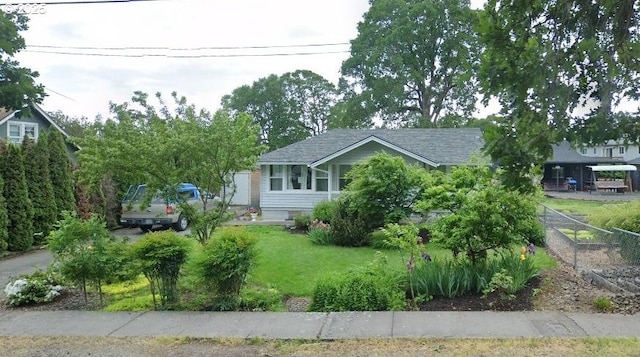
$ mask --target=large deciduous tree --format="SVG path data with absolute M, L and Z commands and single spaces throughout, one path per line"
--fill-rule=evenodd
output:
M 235 89 L 231 94 L 223 97 L 222 104 L 225 109 L 234 113 L 245 112 L 251 114 L 255 123 L 260 127 L 260 142 L 272 150 L 300 141 L 304 139 L 325 132 L 330 125 L 331 110 L 337 99 L 336 88 L 332 83 L 316 73 L 306 70 L 300 70 L 287 73 L 280 76 L 273 74 L 255 81 L 251 86 L 245 85 Z
M 370 0 L 371 6 L 358 26 L 358 37 L 351 42 L 351 56 L 342 65 L 342 87 L 361 94 L 360 101 L 370 107 L 368 111 L 381 117 L 388 126 L 438 127 L 443 114 L 455 114 L 470 115 L 475 108 L 477 85 L 475 72 L 478 61 L 478 41 L 473 28 L 478 16 L 469 7 L 469 1 L 447 0 Z
M 20 67 L 19 62 L 12 58 L 21 50 L 25 48 L 25 40 L 20 36 L 19 32 L 27 30 L 27 24 L 28 18 L 23 15 L 11 13 L 3 13 L 0 9 L 0 107 L 11 109 L 21 109 L 25 107 L 30 103 L 37 103 L 41 102 L 44 96 L 44 86 L 36 84 L 34 80 L 39 74 L 27 68 Z
M 640 138 L 637 113 L 633 115 L 618 113 L 618 106 L 623 100 L 636 99 L 640 95 L 638 82 L 640 50 L 638 23 L 640 18 L 639 2 L 635 0 L 570 1 L 535 1 L 489 0 L 479 25 L 481 41 L 486 47 L 482 62 L 481 77 L 485 94 L 497 96 L 502 105 L 507 127 L 514 127 L 520 137 L 535 136 L 539 138 L 529 149 L 540 152 L 542 160 L 551 154 L 551 144 L 565 138 L 593 144 L 601 143 L 611 139 L 619 139 L 637 143 Z
M 11 144 L 8 145 L 6 153 L 2 160 L 2 173 L 4 180 L 4 195 L 6 202 L 7 212 L 8 222 L 7 226 L 8 234 L 8 249 L 11 251 L 24 251 L 30 248 L 33 243 L 33 209 L 31 201 L 29 197 L 25 173 L 23 156 L 20 147 Z

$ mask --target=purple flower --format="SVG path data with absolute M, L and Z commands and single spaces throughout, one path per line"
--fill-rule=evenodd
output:
M 432 259 L 429 254 L 425 252 L 425 253 L 422 254 L 422 256 L 425 260 L 426 261 L 432 261 Z
M 535 245 L 532 243 L 531 242 L 527 249 L 528 253 L 532 255 L 535 255 Z

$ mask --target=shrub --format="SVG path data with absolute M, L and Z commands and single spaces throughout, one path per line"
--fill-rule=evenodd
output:
M 102 299 L 102 284 L 113 280 L 124 264 L 126 257 L 124 253 L 124 241 L 118 241 L 114 239 L 106 228 L 104 221 L 95 216 L 87 220 L 83 220 L 70 212 L 64 211 L 62 220 L 58 222 L 56 229 L 50 232 L 47 238 L 48 242 L 47 248 L 51 251 L 55 259 L 60 265 L 60 271 L 65 278 L 82 287 L 87 302 L 87 285 L 92 284 L 97 288 Z
M 239 298 L 239 309 L 245 311 L 276 311 L 281 307 L 283 298 L 281 293 L 277 290 L 272 288 L 264 289 L 254 288 L 256 289 L 243 289 Z
M 343 201 L 338 201 L 332 223 L 330 232 L 331 236 L 335 239 L 336 245 L 354 247 L 365 246 L 369 244 L 370 238 L 370 231 L 365 220 L 359 216 L 356 212 L 350 212 L 347 203 Z
M 330 224 L 333 217 L 335 213 L 336 207 L 336 201 L 329 201 L 325 200 L 320 202 L 314 206 L 312 213 L 312 219 Z
M 370 234 L 370 246 L 375 249 L 388 249 L 390 248 L 386 241 L 386 236 L 383 230 L 376 230 Z
M 593 210 L 587 217 L 588 222 L 593 225 L 605 229 L 610 230 L 614 228 L 618 228 L 636 233 L 640 233 L 640 201 L 634 201 L 616 205 L 604 205 Z
M 4 289 L 5 294 L 7 298 L 7 305 L 15 307 L 24 305 L 45 303 L 50 302 L 60 295 L 64 288 L 61 284 L 61 281 L 52 274 L 38 270 L 34 273 L 30 275 L 23 275 L 15 279 L 11 279 Z
M 1 162 L 1 170 L 4 180 L 4 191 L 3 193 L 7 210 L 7 227 L 8 235 L 7 242 L 9 251 L 25 251 L 31 247 L 34 239 L 33 222 L 33 207 L 29 196 L 27 184 L 25 176 L 23 156 L 20 147 L 11 144 L 7 146 L 7 151 Z
M 405 307 L 404 294 L 399 288 L 397 278 L 389 274 L 377 273 L 370 271 L 354 271 L 340 276 L 321 279 L 317 284 L 314 290 L 309 311 L 390 311 L 401 310 Z
M 334 237 L 330 233 L 330 228 L 329 224 L 315 220 L 311 224 L 309 228 L 308 235 L 312 243 L 318 245 L 335 245 L 335 241 Z
M 61 133 L 57 130 L 51 130 L 48 133 L 49 163 L 50 175 L 55 201 L 55 205 L 59 213 L 59 218 L 62 218 L 61 213 L 64 211 L 75 211 L 76 204 L 75 201 L 74 188 L 71 171 L 71 163 L 68 156 L 65 142 Z
M 312 219 L 311 215 L 306 214 L 302 214 L 294 217 L 294 225 L 295 229 L 300 230 L 307 231 L 312 221 Z
M 141 271 L 149 281 L 154 303 L 154 306 L 157 310 L 158 306 L 156 295 L 160 296 L 160 306 L 164 307 L 168 307 L 169 303 L 174 303 L 178 301 L 177 284 L 181 267 L 186 261 L 189 249 L 189 242 L 183 237 L 172 231 L 158 231 L 160 232 L 149 233 L 131 245 L 131 253 L 138 263 Z
M 228 227 L 221 230 L 219 236 L 210 240 L 204 248 L 196 263 L 197 274 L 203 285 L 216 293 L 214 309 L 219 310 L 235 310 L 239 304 L 238 297 L 249 271 L 255 263 L 257 257 L 256 242 L 255 238 L 242 228 Z

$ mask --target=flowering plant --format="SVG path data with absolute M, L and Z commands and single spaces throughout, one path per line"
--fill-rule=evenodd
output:
M 22 277 L 9 282 L 5 287 L 4 291 L 7 298 L 7 304 L 10 306 L 17 306 L 29 304 L 35 304 L 53 301 L 64 289 L 64 287 L 56 284 L 47 279 L 42 279 L 42 273 L 37 273 L 31 276 Z

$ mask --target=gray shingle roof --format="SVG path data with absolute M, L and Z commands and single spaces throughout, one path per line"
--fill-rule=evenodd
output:
M 623 162 L 621 159 L 604 157 L 592 157 L 579 154 L 576 150 L 571 147 L 568 141 L 565 141 L 553 146 L 553 158 L 545 162 L 548 164 L 565 163 L 597 164 L 595 163 L 619 163 Z
M 311 164 L 359 142 L 375 137 L 440 165 L 457 165 L 465 163 L 474 155 L 479 155 L 484 143 L 480 129 L 474 128 L 463 128 L 459 129 L 343 129 L 331 130 L 325 133 L 264 154 L 259 160 L 259 164 L 277 164 L 298 163 Z

